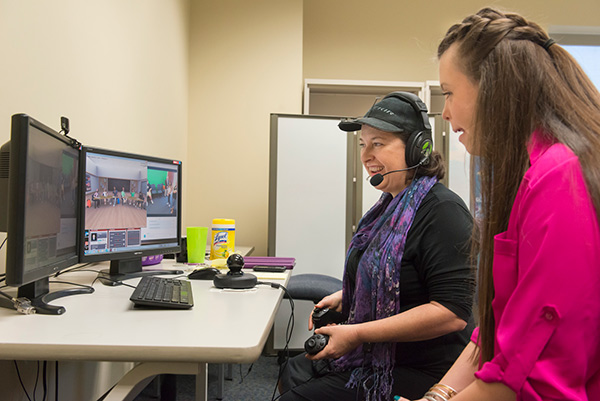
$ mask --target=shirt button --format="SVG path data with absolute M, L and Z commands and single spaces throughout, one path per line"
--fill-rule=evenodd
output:
M 550 321 L 553 320 L 554 317 L 552 313 L 548 312 L 546 312 L 544 316 L 546 319 L 546 320 Z

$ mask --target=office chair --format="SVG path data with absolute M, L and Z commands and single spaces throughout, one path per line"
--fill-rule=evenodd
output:
M 321 274 L 307 274 L 292 275 L 289 280 L 287 288 L 289 293 L 293 300 L 309 300 L 316 304 L 324 297 L 342 289 L 342 280 L 329 276 Z M 287 298 L 287 293 L 284 297 Z

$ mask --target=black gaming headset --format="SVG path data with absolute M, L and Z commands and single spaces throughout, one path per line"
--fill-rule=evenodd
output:
M 405 153 L 405 159 L 408 167 L 420 165 L 427 165 L 433 149 L 432 130 L 429 121 L 427 108 L 423 101 L 417 96 L 408 92 L 396 91 L 385 96 L 384 99 L 393 97 L 409 103 L 413 108 L 417 115 L 421 117 L 422 127 L 414 132 L 411 133 L 407 141 Z

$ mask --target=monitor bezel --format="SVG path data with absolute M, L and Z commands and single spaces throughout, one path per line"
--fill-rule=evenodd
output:
M 11 128 L 7 208 L 7 218 L 6 285 L 18 287 L 49 277 L 58 272 L 77 264 L 79 260 L 80 238 L 76 237 L 76 246 L 74 254 L 63 260 L 27 271 L 24 265 L 25 236 L 26 182 L 23 178 L 27 175 L 27 165 L 29 137 L 29 127 L 31 126 L 58 140 L 77 151 L 79 159 L 78 175 L 81 169 L 81 151 L 73 146 L 73 141 L 59 134 L 58 132 L 26 114 L 16 114 L 12 116 Z M 76 217 L 80 215 L 80 202 L 77 201 Z M 81 177 L 78 177 L 78 185 Z
M 147 256 L 174 253 L 179 253 L 181 250 L 181 224 L 182 218 L 181 214 L 182 198 L 182 164 L 180 160 L 169 159 L 146 155 L 125 152 L 109 149 L 83 146 L 80 157 L 79 184 L 79 197 L 80 201 L 79 210 L 79 229 L 78 227 L 79 262 L 84 263 L 110 261 L 135 259 Z M 87 158 L 88 153 L 100 154 L 109 156 L 129 158 L 172 165 L 177 167 L 178 173 L 177 222 L 177 245 L 170 247 L 150 247 L 147 249 L 136 249 L 135 251 L 113 252 L 86 255 L 84 248 L 85 244 L 83 239 L 85 234 L 85 215 L 86 209 L 84 205 L 86 193 L 85 182 Z

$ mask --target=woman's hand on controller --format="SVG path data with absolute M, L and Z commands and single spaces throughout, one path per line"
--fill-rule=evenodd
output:
M 341 311 L 342 297 L 342 290 L 338 291 L 325 297 L 315 305 L 315 308 L 319 308 L 322 309 L 327 308 L 331 310 Z M 309 317 L 308 326 L 308 330 L 313 330 L 313 323 L 312 318 L 313 312 L 312 310 Z
M 307 355 L 307 358 L 312 360 L 338 358 L 353 350 L 361 344 L 361 341 L 359 340 L 357 326 L 348 324 L 349 325 L 331 325 L 317 329 L 315 333 L 329 336 L 328 344 L 322 351 L 315 355 Z

